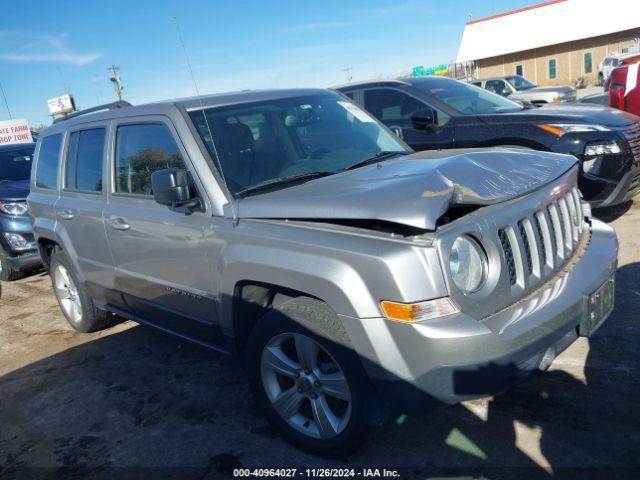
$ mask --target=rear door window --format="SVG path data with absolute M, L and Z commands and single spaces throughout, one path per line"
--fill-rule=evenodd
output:
M 102 191 L 103 182 L 102 175 L 104 146 L 106 130 L 103 128 L 95 128 L 72 133 L 70 137 L 70 143 L 67 155 L 65 187 L 72 190 L 97 191 L 98 192 Z
M 167 126 L 161 123 L 121 125 L 117 130 L 114 180 L 116 193 L 143 195 L 151 195 L 151 174 L 158 170 L 175 167 L 187 170 L 177 146 Z
M 382 121 L 385 125 L 412 128 L 411 115 L 418 110 L 426 108 L 424 104 L 418 100 L 400 91 L 391 89 L 372 89 L 365 91 L 365 108 L 372 114 Z
M 62 138 L 62 134 L 55 134 L 42 139 L 38 156 L 35 181 L 36 187 L 48 189 L 57 189 L 58 167 L 58 163 Z

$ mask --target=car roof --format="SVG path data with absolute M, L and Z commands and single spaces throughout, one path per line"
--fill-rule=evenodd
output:
M 0 152 L 4 152 L 9 151 L 25 149 L 34 149 L 36 144 L 34 143 L 21 143 L 19 144 L 0 145 Z
M 385 84 L 390 85 L 405 85 L 409 84 L 408 80 L 411 80 L 408 78 L 393 78 L 389 79 L 374 79 L 352 82 L 336 85 L 329 88 L 336 90 L 340 90 L 357 87 L 370 85 L 374 84 L 379 85 Z
M 640 62 L 640 53 L 637 53 L 623 59 L 622 65 L 626 65 Z
M 69 119 L 60 118 L 51 126 L 41 133 L 41 136 L 61 132 L 78 125 L 90 122 L 115 119 L 132 116 L 164 114 L 179 107 L 190 110 L 213 107 L 234 105 L 269 100 L 321 94 L 336 94 L 327 89 L 281 89 L 259 90 L 248 90 L 172 99 L 147 103 L 138 105 L 120 106 L 116 108 L 107 109 L 107 104 L 104 110 L 77 114 Z
M 418 77 L 407 77 L 391 79 L 375 79 L 348 83 L 331 87 L 332 89 L 343 90 L 374 85 L 378 86 L 407 85 L 411 86 L 423 83 L 433 83 L 445 81 L 457 81 L 457 80 L 449 77 L 441 76 L 437 76 Z
M 629 52 L 625 53 L 618 53 L 609 55 L 604 58 L 609 58 L 626 59 L 626 58 L 635 56 L 640 54 L 640 52 Z

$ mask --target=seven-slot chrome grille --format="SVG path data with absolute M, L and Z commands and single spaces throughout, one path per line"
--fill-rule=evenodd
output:
M 629 129 L 624 132 L 624 135 L 630 147 L 634 157 L 636 163 L 640 163 L 640 122 L 637 122 Z
M 585 224 L 580 196 L 576 187 L 572 189 L 543 208 L 500 228 L 498 234 L 505 259 L 510 283 L 524 287 L 550 276 L 569 260 L 579 244 Z
M 637 122 L 629 129 L 624 132 L 624 135 L 628 143 L 634 158 L 636 166 L 634 173 L 632 175 L 628 190 L 629 193 L 627 198 L 632 198 L 635 194 L 640 193 L 640 122 Z

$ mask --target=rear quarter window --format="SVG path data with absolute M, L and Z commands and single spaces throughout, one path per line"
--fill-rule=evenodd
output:
M 90 191 L 102 191 L 102 176 L 103 154 L 105 138 L 105 128 L 96 128 L 72 133 L 70 139 L 70 145 L 67 157 L 65 187 L 68 189 Z
M 60 153 L 60 149 L 62 141 L 62 134 L 57 134 L 46 137 L 42 139 L 36 165 L 35 186 L 39 188 L 52 189 L 57 189 L 58 169 L 58 164 Z

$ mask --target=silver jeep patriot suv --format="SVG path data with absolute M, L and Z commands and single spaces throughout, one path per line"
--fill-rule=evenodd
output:
M 432 407 L 499 392 L 536 369 L 542 369 L 579 336 L 590 336 L 612 311 L 618 240 L 611 228 L 591 217 L 576 187 L 577 164 L 572 156 L 518 149 L 454 150 L 414 153 L 384 126 L 338 92 L 307 89 L 232 93 L 137 106 L 120 103 L 70 115 L 42 132 L 38 141 L 28 201 L 36 238 L 62 311 L 72 327 L 84 333 L 105 327 L 114 313 L 164 330 L 219 351 L 241 355 L 257 405 L 290 442 L 320 455 L 345 455 L 364 440 L 370 427 L 397 413 L 425 412 Z

